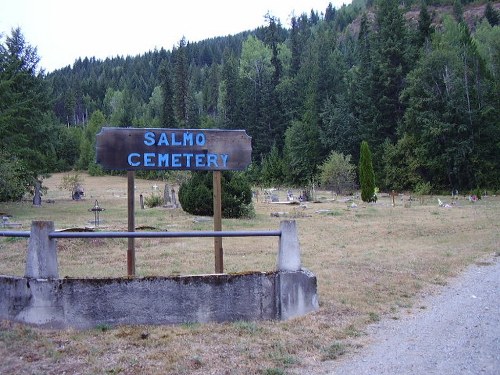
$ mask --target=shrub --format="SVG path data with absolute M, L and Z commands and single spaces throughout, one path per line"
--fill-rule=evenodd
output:
M 179 190 L 179 201 L 184 211 L 194 215 L 213 216 L 213 180 L 212 173 L 208 172 L 194 172 L 189 180 L 183 183 Z M 251 216 L 253 211 L 253 206 L 251 206 L 251 188 L 249 183 L 242 173 L 227 172 L 223 172 L 222 177 L 222 216 L 225 218 L 238 218 Z
M 430 182 L 420 182 L 415 186 L 414 193 L 417 195 L 428 195 L 431 193 L 432 189 Z
M 355 166 L 351 164 L 351 155 L 344 156 L 344 154 L 332 151 L 326 161 L 319 166 L 320 174 L 319 178 L 322 185 L 326 188 L 330 188 L 338 194 L 340 194 L 346 191 L 352 191 L 355 187 Z
M 361 144 L 360 154 L 359 169 L 359 176 L 361 188 L 361 197 L 364 202 L 369 202 L 376 201 L 375 190 L 375 179 L 372 162 L 371 152 L 367 142 L 363 141 Z
M 163 205 L 163 198 L 158 194 L 151 194 L 150 196 L 146 196 L 144 199 L 144 204 L 149 208 L 151 208 L 161 206 Z

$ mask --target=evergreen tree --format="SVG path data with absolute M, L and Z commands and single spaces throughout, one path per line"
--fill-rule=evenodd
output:
M 188 120 L 189 92 L 188 60 L 187 51 L 187 45 L 185 38 L 182 38 L 179 43 L 178 48 L 174 51 L 175 65 L 174 94 L 174 110 L 177 122 L 181 127 L 185 126 Z
M 376 201 L 375 190 L 375 177 L 373 169 L 371 153 L 368 143 L 366 141 L 362 141 L 360 149 L 359 173 L 359 177 L 361 190 L 361 197 L 364 202 L 369 202 Z
M 499 138 L 498 105 L 498 94 L 493 91 L 492 76 L 484 71 L 485 64 L 478 51 L 478 43 L 473 41 L 465 24 L 456 22 L 450 18 L 445 18 L 443 32 L 434 35 L 432 50 L 421 58 L 416 69 L 408 75 L 408 86 L 402 97 L 408 100 L 408 109 L 405 115 L 405 122 L 400 132 L 414 135 L 416 139 L 419 170 L 425 181 L 431 183 L 433 187 L 449 190 L 455 189 L 462 190 L 472 188 L 479 185 L 489 185 L 498 178 L 498 173 L 493 166 L 498 155 L 498 142 Z
M 431 24 L 432 20 L 427 8 L 426 2 L 425 0 L 421 2 L 421 6 L 419 15 L 418 28 L 418 41 L 420 46 L 422 46 L 428 41 L 430 41 L 431 34 L 433 30 Z
M 174 93 L 169 64 L 168 60 L 163 60 L 160 66 L 158 73 L 162 96 L 162 102 L 160 116 L 160 123 L 162 127 L 168 128 L 172 128 L 176 127 L 175 122 L 174 107 L 173 103 Z
M 285 134 L 284 159 L 284 169 L 286 176 L 290 183 L 297 185 L 301 185 L 310 182 L 316 174 L 317 167 L 321 160 L 322 151 L 320 141 L 319 129 L 316 125 L 307 122 L 293 121 L 291 125 L 287 130 Z
M 484 15 L 487 20 L 491 26 L 498 26 L 500 23 L 500 16 L 498 11 L 493 8 L 492 4 L 488 1 L 487 6 L 486 4 Z
M 25 190 L 30 186 L 26 183 L 34 184 L 39 176 L 60 168 L 64 163 L 58 161 L 58 155 L 65 146 L 59 143 L 66 139 L 59 137 L 59 129 L 50 113 L 50 100 L 46 83 L 43 79 L 43 73 L 38 70 L 39 59 L 36 48 L 29 45 L 25 40 L 22 31 L 18 28 L 12 30 L 10 35 L 0 45 L 0 152 L 4 166 L 0 171 L 0 184 L 4 193 L 0 197 L 0 201 L 19 198 L 20 186 Z M 12 194 L 7 192 L 12 187 Z
M 222 127 L 230 129 L 240 129 L 244 128 L 241 122 L 242 118 L 240 110 L 241 103 L 240 96 L 239 78 L 238 71 L 238 63 L 234 55 L 227 50 L 226 49 L 222 71 L 222 78 L 219 90 L 220 92 L 219 99 L 219 113 L 222 118 Z

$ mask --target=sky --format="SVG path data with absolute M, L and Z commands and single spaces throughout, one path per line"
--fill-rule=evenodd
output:
M 273 16 L 279 18 L 283 26 L 289 28 L 292 15 L 300 16 L 304 12 L 310 14 L 311 9 L 323 14 L 330 1 L 336 9 L 350 0 L 173 0 L 79 0 L 0 0 L 0 33 L 3 34 L 2 44 L 6 35 L 10 35 L 12 28 L 20 27 L 27 43 L 36 48 L 41 59 L 40 66 L 47 72 L 73 64 L 79 57 L 95 57 L 99 59 L 118 56 L 135 56 L 160 48 L 171 50 L 184 36 L 189 43 L 213 37 L 231 35 L 266 25 L 265 16 L 268 12 Z

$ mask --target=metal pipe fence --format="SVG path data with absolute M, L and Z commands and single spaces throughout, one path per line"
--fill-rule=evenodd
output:
M 60 232 L 54 231 L 49 234 L 49 238 L 53 239 L 76 238 L 185 238 L 208 237 L 281 237 L 282 233 L 279 229 L 272 231 L 206 231 L 184 232 L 127 232 L 123 231 L 111 232 Z M 0 237 L 16 237 L 29 238 L 32 232 L 28 231 L 0 231 Z

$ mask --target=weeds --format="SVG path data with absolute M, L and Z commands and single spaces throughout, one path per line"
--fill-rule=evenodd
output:
M 346 353 L 347 349 L 346 345 L 340 342 L 335 342 L 323 349 L 323 353 L 322 360 L 325 361 L 330 360 L 334 360 Z

